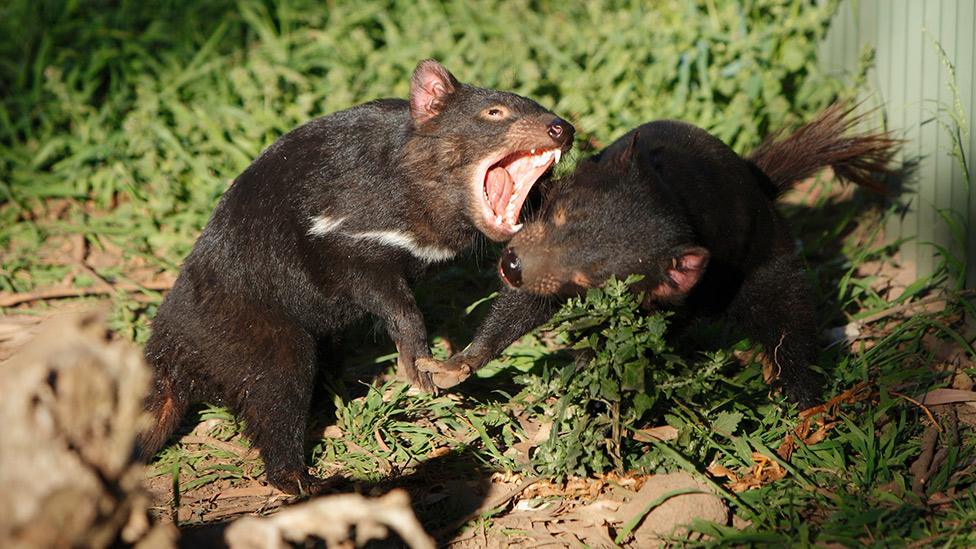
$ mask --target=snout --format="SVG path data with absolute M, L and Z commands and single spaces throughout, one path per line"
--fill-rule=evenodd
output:
M 538 295 L 552 295 L 559 294 L 567 285 L 565 278 L 559 274 L 563 271 L 549 254 L 539 255 L 539 250 L 530 245 L 520 252 L 518 246 L 510 246 L 503 251 L 499 261 L 498 270 L 500 277 L 507 286 Z
M 500 276 L 505 283 L 512 287 L 519 288 L 522 284 L 522 273 L 521 260 L 513 248 L 509 247 L 502 252 L 499 264 L 499 272 Z
M 571 124 L 560 118 L 556 117 L 548 126 L 547 130 L 548 134 L 559 146 L 564 148 L 572 143 L 575 132 L 575 128 Z
M 527 223 L 513 238 L 502 252 L 498 266 L 499 276 L 508 287 L 517 288 L 521 291 L 539 295 L 559 295 L 567 286 L 572 270 L 569 264 L 572 260 L 564 256 L 560 249 L 548 236 L 546 225 L 537 221 Z

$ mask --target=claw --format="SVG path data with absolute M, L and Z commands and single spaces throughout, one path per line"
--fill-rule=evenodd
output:
M 428 358 L 417 358 L 416 365 L 419 371 L 429 374 L 431 379 L 436 387 L 443 389 L 449 388 L 459 384 L 470 376 L 472 372 L 471 368 L 467 364 L 462 364 L 457 367 L 452 367 L 446 362 Z

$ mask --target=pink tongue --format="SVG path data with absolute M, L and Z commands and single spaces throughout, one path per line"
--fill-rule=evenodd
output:
M 488 171 L 486 179 L 486 190 L 488 198 L 494 212 L 498 215 L 502 214 L 514 188 L 514 182 L 507 170 L 501 167 L 494 167 Z

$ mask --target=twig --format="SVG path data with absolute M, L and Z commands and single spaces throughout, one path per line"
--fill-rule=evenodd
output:
M 375 439 L 382 450 L 388 453 L 391 451 L 390 449 L 383 439 L 380 433 L 379 429 L 374 430 L 374 435 Z
M 275 509 L 281 506 L 282 502 L 276 501 L 273 506 L 269 507 L 266 500 L 259 501 L 242 503 L 242 504 L 220 508 L 206 514 L 207 521 L 216 521 L 241 515 L 250 515 L 271 509 Z
M 890 393 L 906 400 L 914 404 L 922 409 L 936 428 L 939 433 L 944 433 L 944 431 L 929 409 L 925 405 L 914 399 L 908 396 L 898 392 L 892 391 Z
M 834 327 L 823 332 L 823 337 L 831 339 L 829 348 L 842 343 L 851 344 L 857 340 L 869 338 L 870 335 L 861 334 L 861 329 L 872 323 L 894 316 L 912 309 L 938 302 L 959 298 L 976 295 L 976 289 L 967 289 L 957 291 L 928 296 L 919 300 L 907 302 L 856 320 L 853 320 L 842 326 Z
M 87 265 L 83 260 L 77 263 L 78 268 L 80 269 L 96 280 L 105 290 L 110 292 L 115 291 L 111 282 L 110 282 L 95 270 Z
M 101 286 L 85 288 L 72 287 L 62 288 L 49 288 L 28 292 L 10 294 L 0 297 L 0 308 L 12 307 L 21 304 L 36 301 L 111 294 L 117 292 L 135 293 L 145 291 L 163 291 L 171 289 L 173 285 L 173 281 L 151 281 L 143 284 L 120 283 L 107 287 Z
M 225 441 L 222 441 L 213 437 L 196 435 L 188 435 L 181 438 L 180 442 L 186 444 L 191 444 L 208 445 L 218 449 L 226 451 L 235 455 L 243 459 L 253 458 L 256 453 L 254 448 L 247 449 Z
M 957 431 L 958 423 L 955 412 L 953 411 L 943 416 L 950 427 L 949 439 L 945 441 L 933 458 L 926 473 L 925 478 L 928 479 L 934 476 L 944 463 L 948 456 L 950 447 L 958 446 L 958 433 Z
M 927 480 L 926 476 L 934 455 L 939 433 L 936 429 L 929 427 L 925 431 L 922 437 L 921 446 L 922 450 L 918 458 L 910 465 L 909 469 L 913 476 L 912 483 L 912 491 L 920 497 L 925 498 L 925 493 L 924 486 Z
M 963 297 L 976 294 L 976 290 L 970 289 L 966 289 L 948 295 L 943 293 L 926 297 L 915 301 L 911 301 L 885 310 L 854 321 L 849 323 L 858 326 L 862 326 L 900 313 L 907 310 L 924 305 L 941 301 L 947 301 L 954 297 Z

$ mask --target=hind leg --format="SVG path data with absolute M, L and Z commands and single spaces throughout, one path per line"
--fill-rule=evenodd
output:
M 243 376 L 236 380 L 238 388 L 234 410 L 246 424 L 245 432 L 260 451 L 269 483 L 287 493 L 315 493 L 323 487 L 323 482 L 309 474 L 304 459 L 304 441 L 314 384 L 316 345 L 314 339 L 304 331 L 285 322 L 270 322 L 259 330 L 253 321 L 248 341 L 240 343 L 232 356 L 241 363 L 245 363 Z
M 763 345 L 766 356 L 773 365 L 778 384 L 782 387 L 787 397 L 804 408 L 816 405 L 821 395 L 821 378 L 808 367 L 814 361 L 817 352 L 815 314 L 809 285 L 804 275 L 799 258 L 791 255 L 782 255 L 774 258 L 747 276 L 730 308 L 732 317 L 742 323 L 749 336 Z

